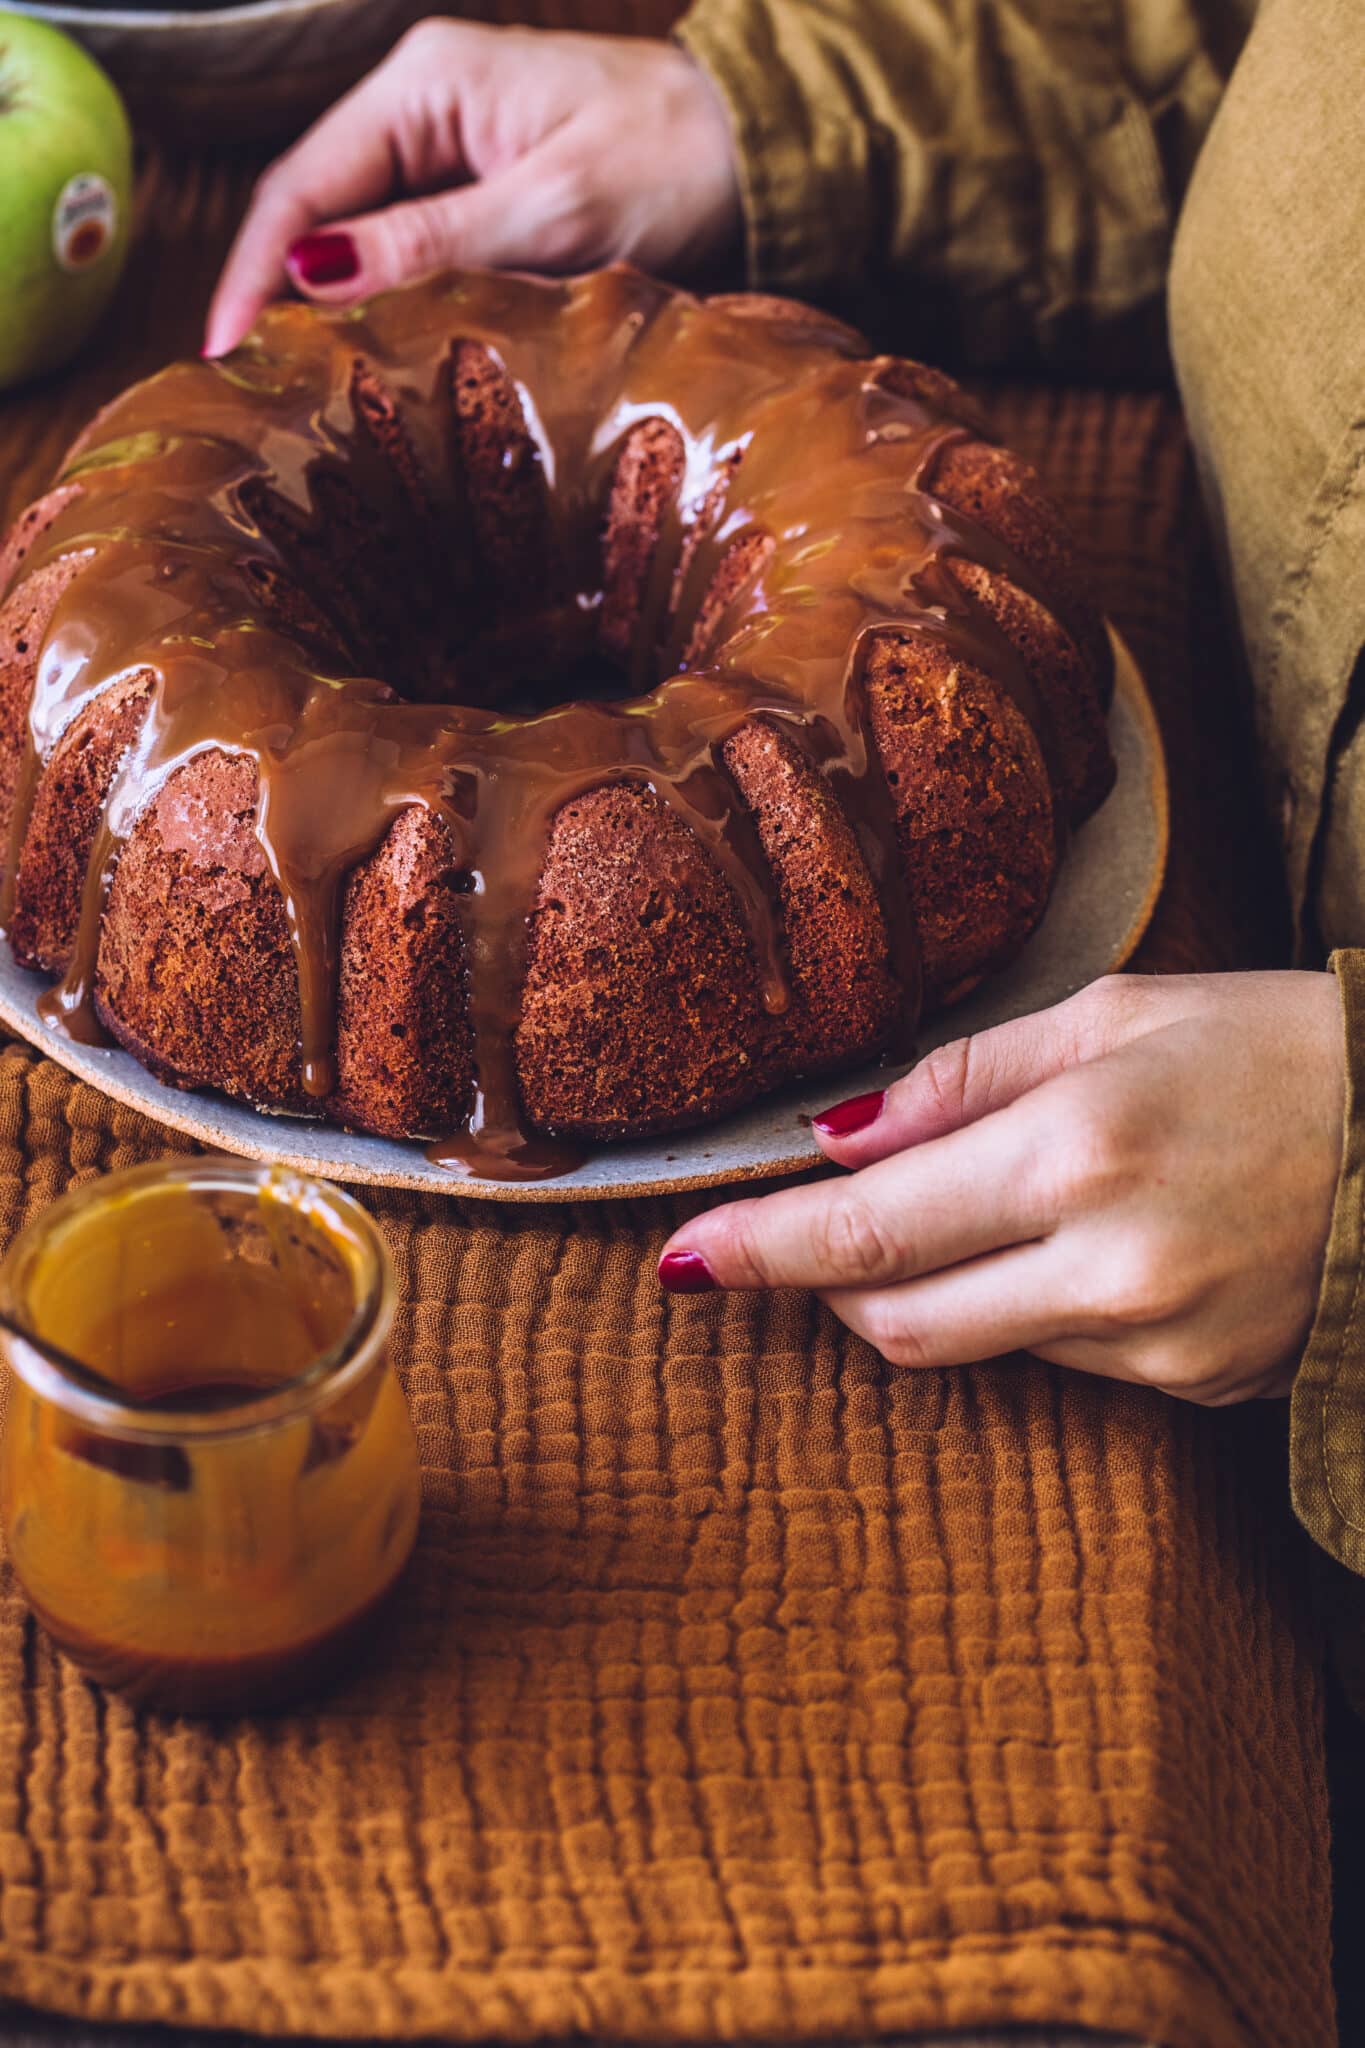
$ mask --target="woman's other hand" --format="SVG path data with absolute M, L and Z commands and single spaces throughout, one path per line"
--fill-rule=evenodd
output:
M 707 75 L 680 48 L 658 41 L 492 27 L 431 18 L 409 31 L 384 61 L 263 174 L 226 263 L 207 320 L 204 354 L 218 357 L 241 341 L 265 303 L 289 284 L 321 303 L 345 303 L 449 265 L 572 273 L 622 259 L 669 275 L 700 275 L 720 266 L 739 244 L 742 208 L 728 116 Z
M 823 1148 L 849 1175 L 716 1208 L 675 1232 L 660 1266 L 661 1280 L 678 1291 L 793 1285 L 809 1287 L 894 1364 L 943 1367 L 1026 1348 L 1044 1359 L 1213 1404 L 1287 1393 L 1314 1315 L 1342 1147 L 1345 1082 L 1340 996 L 1329 974 L 1284 973 L 1103 980 L 1058 1007 L 943 1046 L 885 1092 L 836 1106 L 814 1125 Z

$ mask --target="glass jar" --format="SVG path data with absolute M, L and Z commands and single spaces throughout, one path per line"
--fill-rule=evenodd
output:
M 22 1233 L 0 1267 L 0 1303 L 10 1384 L 0 1447 L 0 1517 L 15 1572 L 41 1624 L 82 1671 L 140 1702 L 182 1712 L 223 1712 L 279 1704 L 323 1684 L 362 1650 L 415 1542 L 420 1488 L 413 1429 L 385 1348 L 395 1302 L 392 1270 L 381 1238 L 361 1207 L 335 1187 L 272 1166 L 212 1158 L 167 1162 L 108 1176 L 67 1193 Z

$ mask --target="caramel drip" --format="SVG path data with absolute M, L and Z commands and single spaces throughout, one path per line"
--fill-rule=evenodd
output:
M 338 315 L 288 305 L 267 312 L 254 340 L 222 364 L 179 364 L 124 395 L 77 448 L 66 478 L 81 486 L 25 567 L 89 551 L 56 609 L 41 651 L 5 882 L 6 916 L 40 764 L 89 702 L 120 676 L 146 670 L 154 680 L 139 737 L 116 773 L 92 855 L 69 971 L 41 1004 L 46 1018 L 78 1037 L 100 1036 L 95 998 L 101 914 L 122 845 L 174 768 L 208 748 L 251 758 L 260 784 L 256 834 L 281 893 L 297 963 L 303 1086 L 321 1104 L 333 1090 L 342 890 L 405 807 L 421 804 L 445 821 L 471 885 L 460 901 L 477 1086 L 466 1126 L 435 1149 L 453 1168 L 506 1179 L 564 1172 L 575 1155 L 523 1129 L 513 1054 L 532 917 L 551 821 L 564 804 L 607 782 L 635 781 L 671 807 L 702 842 L 730 885 L 752 942 L 764 1007 L 776 1015 L 791 1001 L 781 919 L 756 827 L 724 767 L 725 744 L 754 716 L 771 719 L 836 790 L 879 894 L 908 1037 L 919 1011 L 921 973 L 890 800 L 872 736 L 863 678 L 868 644 L 882 630 L 935 636 L 1010 692 L 1056 768 L 1053 726 L 1015 648 L 945 568 L 957 552 L 1041 597 L 1025 564 L 923 487 L 941 449 L 970 430 L 882 386 L 887 360 L 861 356 L 843 327 L 743 317 L 619 269 L 565 284 L 457 274 Z M 671 422 L 685 451 L 682 484 L 663 520 L 634 642 L 632 700 L 567 702 L 526 717 L 490 706 L 404 702 L 401 678 L 325 672 L 281 620 L 261 616 L 260 565 L 290 589 L 289 527 L 328 541 L 317 511 L 323 481 L 352 486 L 401 530 L 403 500 L 356 411 L 356 361 L 390 393 L 449 551 L 472 545 L 456 462 L 449 365 L 459 341 L 484 347 L 511 381 L 522 407 L 546 508 L 548 594 L 531 625 L 551 674 L 592 652 L 601 593 L 601 513 L 625 435 L 642 420 Z M 717 620 L 703 664 L 684 665 L 696 616 L 729 549 L 754 534 L 771 543 L 759 570 Z M 479 669 L 496 664 L 506 621 L 461 646 L 458 668 L 476 700 Z M 363 669 L 380 651 L 353 649 Z

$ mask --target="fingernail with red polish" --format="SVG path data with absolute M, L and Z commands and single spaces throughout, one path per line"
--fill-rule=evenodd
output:
M 851 1135 L 870 1125 L 881 1113 L 885 1099 L 885 1090 L 877 1090 L 842 1101 L 812 1118 L 813 1126 L 824 1136 L 837 1139 Z
M 659 1261 L 658 1278 L 665 1290 L 676 1293 L 697 1293 L 716 1289 L 717 1282 L 702 1254 L 689 1251 L 666 1252 Z
M 359 269 L 359 257 L 353 237 L 347 232 L 329 231 L 309 234 L 299 238 L 289 248 L 286 259 L 288 267 L 305 285 L 314 286 L 345 282 L 355 277 Z

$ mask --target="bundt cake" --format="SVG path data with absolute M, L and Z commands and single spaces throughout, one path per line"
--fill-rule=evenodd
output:
M 615 1139 L 712 1120 L 795 1076 L 835 1070 L 907 1042 L 922 1004 L 942 1005 L 1015 954 L 1044 911 L 1067 833 L 1109 790 L 1107 639 L 1059 519 L 1028 467 L 993 443 L 969 399 L 942 374 L 882 355 L 827 316 L 760 296 L 697 298 L 619 267 L 566 283 L 455 273 L 340 313 L 282 304 L 223 362 L 177 364 L 118 398 L 78 441 L 54 489 L 21 517 L 0 558 L 0 808 L 8 840 L 2 919 L 16 959 L 61 980 L 42 999 L 48 1022 L 80 1037 L 110 1035 L 163 1078 L 378 1133 L 432 1139 L 454 1167 L 507 1177 L 564 1171 L 567 1141 Z

